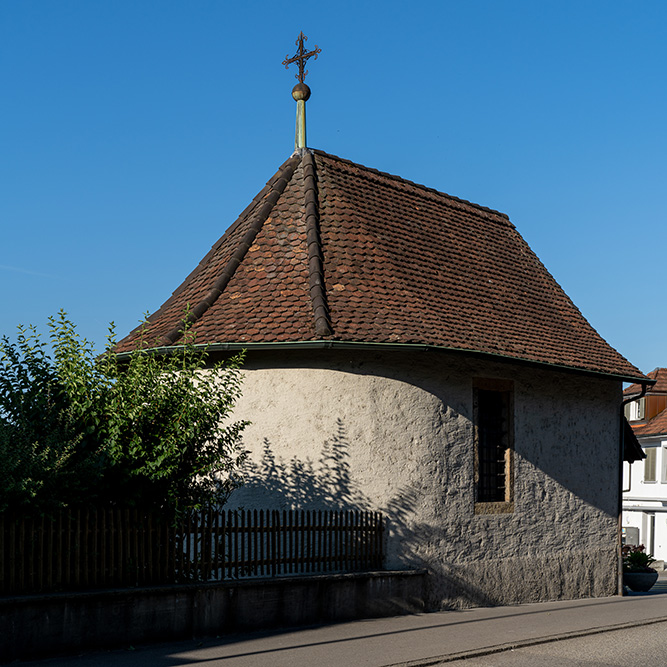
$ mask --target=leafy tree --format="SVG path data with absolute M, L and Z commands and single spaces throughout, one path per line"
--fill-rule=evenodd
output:
M 6 336 L 0 340 L 0 508 L 25 509 L 29 507 L 44 508 L 73 505 L 79 500 L 93 498 L 97 492 L 103 472 L 105 455 L 93 424 L 108 386 L 103 377 L 96 372 L 94 355 L 89 345 L 77 338 L 73 328 L 61 313 L 60 320 L 50 319 L 49 324 L 54 353 L 52 359 L 47 350 L 47 345 L 33 327 L 27 328 L 20 327 L 16 343 L 11 343 Z
M 157 356 L 145 350 L 131 354 L 126 365 L 121 364 L 115 354 L 107 354 L 102 363 L 105 375 L 114 379 L 113 390 L 106 404 L 110 455 L 113 459 L 113 473 L 120 473 L 120 486 L 127 498 L 138 498 L 143 503 L 159 506 L 165 504 L 178 511 L 213 503 L 222 504 L 240 482 L 239 471 L 246 454 L 240 447 L 241 432 L 248 422 L 227 422 L 241 391 L 240 357 L 235 357 L 225 364 L 220 362 L 207 369 L 207 353 L 190 340 L 169 355 Z
M 43 513 L 60 507 L 107 504 L 158 508 L 174 513 L 212 503 L 223 503 L 232 489 L 239 484 L 238 470 L 245 456 L 239 445 L 245 422 L 230 422 L 230 415 L 241 388 L 240 357 L 208 367 L 207 350 L 194 345 L 193 337 L 167 355 L 159 355 L 143 346 L 122 360 L 114 353 L 115 339 L 112 327 L 105 353 L 97 356 L 89 342 L 79 337 L 72 323 L 63 312 L 49 320 L 51 351 L 34 328 L 20 328 L 16 342 L 0 338 L 0 509 L 29 509 Z

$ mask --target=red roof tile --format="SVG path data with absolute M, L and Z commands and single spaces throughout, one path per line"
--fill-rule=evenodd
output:
M 634 434 L 637 438 L 641 438 L 664 435 L 667 435 L 667 409 L 665 409 L 648 422 L 632 426 Z
M 643 374 L 606 343 L 588 323 L 503 214 L 318 151 L 290 158 L 168 301 L 152 316 L 144 336 L 150 345 L 179 344 L 179 322 L 188 303 L 198 343 L 246 343 L 329 340 L 377 343 L 413 343 L 484 353 L 636 379 Z M 128 351 L 140 343 L 137 329 L 120 343 L 117 351 Z
M 649 389 L 648 393 L 651 394 L 663 393 L 667 394 L 667 368 L 657 368 L 648 373 L 646 377 L 652 380 L 655 380 L 655 384 Z M 624 396 L 629 397 L 640 393 L 642 389 L 641 384 L 632 384 L 624 390 Z

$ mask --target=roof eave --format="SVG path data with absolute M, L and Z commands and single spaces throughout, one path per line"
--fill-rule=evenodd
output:
M 642 394 L 642 391 L 636 391 L 629 393 L 625 390 L 623 396 L 625 401 L 630 401 L 637 397 L 642 397 L 642 395 L 646 396 L 647 394 Z M 656 384 L 656 380 L 648 378 L 644 379 L 633 380 L 632 383 L 637 383 L 645 385 L 649 388 Z M 651 395 L 665 395 L 665 392 L 652 392 Z M 625 380 L 626 382 L 630 382 L 630 380 Z
M 194 346 L 212 352 L 267 351 L 281 349 L 307 350 L 328 349 L 337 349 L 341 350 L 360 349 L 380 351 L 433 351 L 465 354 L 484 359 L 516 364 L 601 378 L 613 379 L 623 382 L 638 383 L 651 385 L 656 382 L 644 376 L 630 375 L 598 371 L 560 364 L 537 361 L 523 358 L 459 348 L 415 343 L 387 343 L 356 341 L 324 340 L 310 340 L 306 341 L 231 342 L 223 343 L 198 344 Z M 145 352 L 162 355 L 183 347 L 179 345 L 148 348 Z M 133 352 L 118 353 L 119 361 L 126 360 Z

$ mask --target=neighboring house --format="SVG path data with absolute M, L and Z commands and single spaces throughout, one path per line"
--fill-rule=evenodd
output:
M 231 501 L 246 506 L 365 507 L 381 509 L 387 518 L 386 567 L 428 567 L 430 607 L 499 604 L 613 594 L 617 593 L 622 436 L 622 382 L 649 382 L 641 372 L 607 344 L 589 324 L 524 241 L 506 215 L 317 150 L 301 149 L 289 158 L 166 303 L 149 320 L 142 343 L 167 349 L 182 343 L 181 317 L 188 306 L 193 332 L 215 357 L 247 349 L 243 394 L 235 414 L 252 421 L 243 438 L 252 455 L 247 488 L 239 490 Z M 118 352 L 127 352 L 142 344 L 141 331 L 135 330 L 119 344 Z
M 656 383 L 642 395 L 642 386 L 634 384 L 624 391 L 624 399 L 634 399 L 626 405 L 626 416 L 646 456 L 643 462 L 635 464 L 624 471 L 623 516 L 623 527 L 627 543 L 644 544 L 647 550 L 658 559 L 667 561 L 667 368 L 658 368 L 647 375 Z

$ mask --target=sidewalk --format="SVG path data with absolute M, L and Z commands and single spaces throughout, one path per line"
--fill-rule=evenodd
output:
M 510 607 L 483 608 L 358 621 L 322 627 L 270 633 L 255 633 L 194 642 L 184 642 L 24 664 L 88 667 L 117 667 L 140 664 L 162 667 L 205 663 L 209 666 L 258 667 L 321 667 L 353 665 L 363 667 L 423 667 L 445 663 L 457 658 L 488 654 L 501 650 L 651 623 L 667 623 L 667 571 L 649 593 L 607 598 L 530 604 Z

